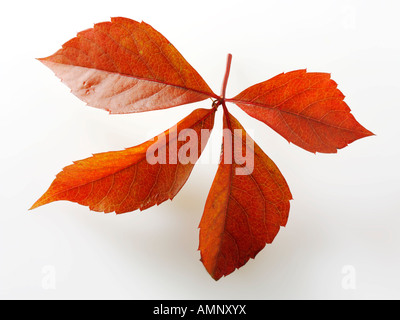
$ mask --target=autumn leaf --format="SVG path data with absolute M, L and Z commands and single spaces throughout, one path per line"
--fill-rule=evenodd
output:
M 72 93 L 91 106 L 107 110 L 111 113 L 131 113 L 162 109 L 195 102 L 216 96 L 197 72 L 182 56 L 166 38 L 146 23 L 118 17 L 106 22 L 96 24 L 93 28 L 80 32 L 76 37 L 65 43 L 61 49 L 51 56 L 39 60 L 52 70 L 71 89 Z
M 188 179 L 197 158 L 193 158 L 182 161 L 183 156 L 179 157 L 179 150 L 192 150 L 192 156 L 195 148 L 199 157 L 208 140 L 214 121 L 215 109 L 197 109 L 181 121 L 177 125 L 166 131 L 157 139 L 151 140 L 137 146 L 120 151 L 109 152 L 96 154 L 89 158 L 78 161 L 71 165 L 66 167 L 58 175 L 44 195 L 33 205 L 31 209 L 54 201 L 67 200 L 87 206 L 94 211 L 123 213 L 138 209 L 143 210 L 157 204 L 157 205 L 169 199 L 173 199 Z M 197 135 L 190 135 L 188 142 L 186 135 L 187 130 L 193 130 Z M 197 137 L 203 141 L 194 140 L 193 137 Z M 161 153 L 165 155 L 164 159 L 160 158 Z
M 271 79 L 248 88 L 233 98 L 226 100 L 236 104 L 249 115 L 265 123 L 289 141 L 310 152 L 333 153 L 358 139 L 371 135 L 372 133 L 359 124 L 351 113 L 350 109 L 344 101 L 344 95 L 337 89 L 337 85 L 327 73 L 308 73 L 304 70 L 298 70 L 278 75 Z
M 207 199 L 203 215 L 200 224 L 200 245 L 201 259 L 206 269 L 215 280 L 227 275 L 245 264 L 250 258 L 254 258 L 259 251 L 263 249 L 266 243 L 271 243 L 281 227 L 286 225 L 290 206 L 289 202 L 292 198 L 289 188 L 282 174 L 273 162 L 248 135 L 239 122 L 230 114 L 226 111 L 224 115 L 224 128 L 228 130 L 223 139 L 223 150 L 219 166 Z M 254 168 L 247 168 L 245 163 L 239 164 L 234 152 L 246 155 L 247 161 L 250 157 L 254 157 Z M 241 144 L 240 149 L 234 146 L 235 137 Z M 246 170 L 238 175 L 237 169 Z M 228 155 L 232 161 L 224 161 Z M 229 132 L 233 133 L 233 138 L 229 137 Z
M 146 23 L 118 17 L 108 22 L 99 23 L 64 44 L 55 54 L 39 60 L 51 69 L 71 89 L 72 93 L 91 106 L 107 110 L 111 113 L 132 113 L 164 109 L 212 98 L 212 109 L 197 109 L 173 127 L 153 139 L 134 147 L 119 151 L 100 153 L 66 167 L 57 176 L 46 192 L 34 204 L 31 209 L 59 200 L 69 200 L 86 206 L 95 211 L 123 213 L 148 208 L 174 198 L 187 180 L 208 139 L 214 124 L 215 113 L 222 105 L 224 134 L 220 163 L 207 198 L 200 224 L 199 247 L 202 262 L 209 274 L 216 280 L 231 273 L 257 255 L 268 243 L 272 243 L 281 227 L 287 224 L 292 196 L 284 177 L 274 163 L 246 132 L 240 123 L 229 113 L 227 103 L 234 103 L 252 117 L 265 123 L 289 141 L 310 152 L 333 153 L 358 139 L 372 135 L 353 116 L 336 84 L 327 73 L 318 73 L 299 70 L 280 74 L 269 80 L 253 85 L 232 98 L 225 97 L 232 57 L 229 53 L 220 96 L 216 95 L 197 72 L 165 37 Z

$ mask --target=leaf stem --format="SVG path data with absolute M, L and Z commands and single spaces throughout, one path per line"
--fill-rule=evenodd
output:
M 225 75 L 223 81 L 223 82 L 221 93 L 221 97 L 223 101 L 225 98 L 227 84 L 229 76 L 231 63 L 232 59 L 232 54 L 229 53 L 227 56 L 227 61 Z
M 229 117 L 229 113 L 227 108 L 226 105 L 225 101 L 221 101 L 223 102 L 221 103 L 223 108 L 224 114 L 225 120 L 226 118 L 227 127 L 232 133 L 233 134 L 231 123 Z

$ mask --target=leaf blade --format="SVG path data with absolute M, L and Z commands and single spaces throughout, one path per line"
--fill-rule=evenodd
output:
M 245 139 L 251 139 L 237 120 L 225 110 L 224 127 L 234 133 L 236 128 L 241 130 L 241 141 L 246 141 L 239 152 L 254 152 L 254 170 L 248 174 L 236 175 L 236 169 L 244 166 L 234 162 L 228 163 L 221 161 L 208 196 L 202 218 L 199 226 L 200 230 L 200 241 L 199 248 L 201 255 L 201 260 L 209 273 L 216 281 L 244 265 L 250 258 L 254 258 L 258 252 L 264 248 L 265 244 L 273 241 L 281 226 L 286 226 L 290 205 L 289 201 L 292 197 L 288 185 L 277 167 L 260 148 L 254 141 Z M 221 159 L 225 159 L 225 153 L 234 153 L 231 141 L 224 136 L 223 142 L 224 146 Z
M 107 110 L 111 113 L 132 113 L 163 109 L 203 100 L 207 98 L 216 96 L 195 69 L 189 64 L 172 44 L 160 33 L 144 22 L 140 23 L 126 18 L 117 17 L 108 22 L 96 23 L 93 28 L 82 31 L 74 38 L 66 42 L 61 49 L 50 57 L 38 59 L 53 71 L 71 90 L 73 94 L 91 106 Z
M 243 91 L 233 98 L 226 100 L 236 104 L 250 116 L 265 123 L 287 140 L 310 152 L 333 153 L 358 139 L 374 134 L 366 129 L 354 118 L 348 105 L 343 101 L 344 96 L 337 88 L 337 84 L 330 78 L 330 74 L 324 73 L 310 73 L 305 70 L 298 70 L 278 75 L 271 79 L 252 86 Z
M 64 168 L 57 176 L 46 192 L 33 204 L 32 209 L 54 201 L 67 200 L 87 206 L 94 211 L 124 213 L 138 209 L 143 210 L 173 198 L 183 186 L 191 173 L 196 159 L 187 163 L 182 163 L 178 161 L 170 161 L 174 156 L 177 160 L 179 149 L 184 145 L 190 144 L 193 148 L 197 148 L 197 155 L 200 156 L 205 144 L 208 140 L 209 135 L 201 135 L 202 130 L 212 130 L 214 121 L 215 109 L 196 109 L 188 116 L 182 120 L 175 126 L 164 132 L 157 141 L 150 140 L 139 145 L 124 150 L 94 154 L 92 157 L 77 161 L 73 164 Z M 194 130 L 198 135 L 198 139 L 202 139 L 203 145 L 198 141 L 191 140 L 187 142 L 180 139 L 180 134 L 189 129 Z M 160 150 L 165 150 L 165 163 L 156 162 L 155 153 L 148 153 L 149 148 Z M 171 142 L 175 145 L 173 149 Z

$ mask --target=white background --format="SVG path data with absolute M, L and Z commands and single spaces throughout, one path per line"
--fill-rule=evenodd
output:
M 8 299 L 400 299 L 400 249 L 399 96 L 400 84 L 399 1 L 117 1 L 38 1 L 5 1 L 1 2 L 0 101 L 0 298 Z M 302 68 L 331 73 L 358 121 L 377 135 L 357 141 L 335 154 L 311 154 L 291 144 L 263 124 L 251 118 L 234 106 L 228 107 L 283 172 L 294 196 L 287 226 L 280 231 L 275 240 L 242 268 L 216 282 L 208 274 L 199 260 L 198 243 L 198 226 L 217 165 L 204 162 L 196 166 L 188 182 L 174 200 L 144 211 L 120 215 L 95 213 L 75 203 L 56 202 L 28 212 L 29 207 L 44 193 L 58 172 L 65 166 L 98 152 L 117 150 L 136 145 L 170 127 L 197 107 L 210 107 L 209 101 L 167 110 L 141 114 L 109 116 L 107 112 L 89 107 L 71 94 L 52 72 L 34 58 L 51 55 L 79 31 L 92 27 L 94 23 L 107 21 L 113 16 L 122 16 L 149 23 L 171 41 L 217 94 L 220 90 L 227 52 L 233 54 L 232 68 L 226 96 L 232 96 L 251 85 L 281 73 Z M 222 110 L 217 113 L 215 130 L 207 152 L 219 151 Z M 349 288 L 349 275 L 354 277 Z

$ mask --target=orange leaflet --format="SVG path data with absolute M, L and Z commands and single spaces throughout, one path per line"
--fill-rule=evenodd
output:
M 182 56 L 166 38 L 146 23 L 141 23 L 125 18 L 112 18 L 110 22 L 97 23 L 93 28 L 80 32 L 76 37 L 65 43 L 61 49 L 51 56 L 39 60 L 55 72 L 58 77 L 69 87 L 76 96 L 91 106 L 107 110 L 111 113 L 131 113 L 162 109 L 203 100 L 210 97 L 217 97 L 198 73 Z
M 350 109 L 344 101 L 344 95 L 337 89 L 337 85 L 327 73 L 307 73 L 305 69 L 281 74 L 269 80 L 252 86 L 227 101 L 235 103 L 249 115 L 265 123 L 289 141 L 310 152 L 333 153 L 358 139 L 372 135 L 372 133 L 359 124 L 351 113 Z
M 94 211 L 123 213 L 138 209 L 143 210 L 172 198 L 178 193 L 187 180 L 197 159 L 186 159 L 186 161 L 178 161 L 177 157 L 180 150 L 196 150 L 199 157 L 208 140 L 209 134 L 213 127 L 215 111 L 214 109 L 197 109 L 181 121 L 177 125 L 166 131 L 155 140 L 150 140 L 140 145 L 119 151 L 96 154 L 89 158 L 77 161 L 72 165 L 66 167 L 58 175 L 44 195 L 30 209 L 58 200 L 69 200 L 87 206 Z M 187 130 L 196 133 L 187 139 Z M 165 155 L 165 159 L 160 158 L 161 153 Z M 192 138 L 197 136 L 198 140 Z
M 207 199 L 203 215 L 200 224 L 200 245 L 201 259 L 206 269 L 215 280 L 227 275 L 245 264 L 250 258 L 254 258 L 259 251 L 263 249 L 266 243 L 271 243 L 278 232 L 281 226 L 285 226 L 288 218 L 291 196 L 289 188 L 282 174 L 273 162 L 248 135 L 238 121 L 225 110 L 224 114 L 224 128 L 233 133 L 233 137 L 242 143 L 239 151 L 237 145 L 228 135 L 224 134 L 221 161 Z M 241 164 L 234 160 L 235 156 L 239 152 L 247 158 L 254 156 L 254 169 L 238 174 L 238 169 L 245 169 L 245 163 Z M 228 163 L 227 158 L 233 160 Z

